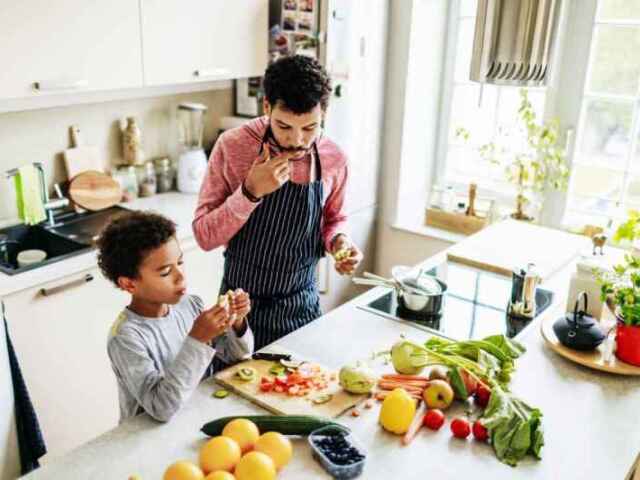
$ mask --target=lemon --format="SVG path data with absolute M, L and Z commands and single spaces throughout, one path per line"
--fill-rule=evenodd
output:
M 181 460 L 174 463 L 168 467 L 163 476 L 163 480 L 203 480 L 205 477 L 201 469 L 193 463 L 185 460 Z
M 380 411 L 379 422 L 386 430 L 399 435 L 406 433 L 413 419 L 416 409 L 416 402 L 404 389 L 396 388 L 385 398 Z
M 292 445 L 289 439 L 283 435 L 277 432 L 267 432 L 259 437 L 255 445 L 255 451 L 261 452 L 267 454 L 273 461 L 278 471 L 287 464 L 291 460 L 292 454 Z
M 199 458 L 200 462 L 200 466 L 206 474 L 219 470 L 232 471 L 240 459 L 241 455 L 241 451 L 239 446 L 233 439 L 223 436 L 219 436 L 211 439 L 201 448 Z
M 235 471 L 236 480 L 272 480 L 276 478 L 276 469 L 273 460 L 267 455 L 263 453 L 255 451 L 253 451 L 244 455 L 237 464 Z
M 238 419 L 234 419 L 225 426 L 222 432 L 223 436 L 230 438 L 236 441 L 242 452 L 245 453 L 253 449 L 254 446 L 260 435 L 258 427 L 250 420 L 240 418 Z
M 206 476 L 205 480 L 236 480 L 234 475 L 226 471 L 215 471 Z

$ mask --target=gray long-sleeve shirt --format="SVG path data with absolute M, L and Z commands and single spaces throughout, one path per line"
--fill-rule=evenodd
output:
M 141 317 L 127 308 L 121 313 L 111 329 L 107 345 L 107 349 L 118 384 L 120 409 L 120 422 L 143 411 L 160 421 L 168 421 L 188 399 L 198 385 L 215 355 L 228 363 L 240 360 L 253 351 L 253 334 L 248 326 L 241 338 L 231 329 L 215 341 L 213 347 L 188 336 L 194 321 L 204 309 L 203 301 L 197 296 L 187 295 L 178 304 L 170 306 L 168 315 L 160 318 Z

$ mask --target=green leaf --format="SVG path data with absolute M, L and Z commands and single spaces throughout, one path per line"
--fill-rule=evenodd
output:
M 449 379 L 453 390 L 457 398 L 465 399 L 469 397 L 466 387 L 461 375 L 458 367 L 454 367 L 449 370 Z

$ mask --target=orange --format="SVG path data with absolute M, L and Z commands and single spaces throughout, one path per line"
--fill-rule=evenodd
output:
M 225 426 L 222 432 L 223 436 L 231 438 L 237 442 L 242 452 L 245 453 L 253 449 L 256 442 L 260 435 L 258 427 L 251 420 L 239 418 L 240 419 L 234 419 Z
M 168 467 L 163 476 L 163 480 L 203 480 L 205 477 L 201 469 L 190 461 L 182 460 L 174 463 Z
M 239 446 L 233 439 L 222 436 L 218 436 L 207 441 L 200 451 L 199 459 L 202 470 L 207 474 L 219 470 L 232 471 L 241 457 L 241 451 Z
M 291 460 L 292 454 L 292 445 L 289 439 L 283 435 L 277 432 L 267 432 L 261 436 L 260 436 L 255 446 L 255 450 L 267 454 L 273 461 L 278 471 L 287 464 Z
M 273 460 L 267 455 L 260 452 L 253 451 L 244 455 L 238 463 L 235 470 L 235 475 L 237 480 L 274 480 L 276 477 L 276 469 Z
M 211 473 L 204 479 L 207 480 L 236 480 L 234 475 L 226 471 L 216 471 Z

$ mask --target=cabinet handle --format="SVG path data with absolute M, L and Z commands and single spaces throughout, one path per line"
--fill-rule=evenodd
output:
M 218 77 L 230 77 L 230 70 L 227 68 L 211 68 L 209 69 L 199 69 L 194 71 L 194 76 L 199 78 Z
M 94 280 L 94 276 L 91 274 L 86 274 L 81 278 L 50 288 L 42 288 L 40 291 L 41 295 L 46 296 L 50 296 L 72 288 L 83 285 L 90 282 Z
M 52 91 L 69 90 L 76 90 L 86 88 L 88 85 L 88 81 L 85 79 L 80 79 L 76 80 L 56 81 L 33 82 L 33 89 L 38 92 Z

